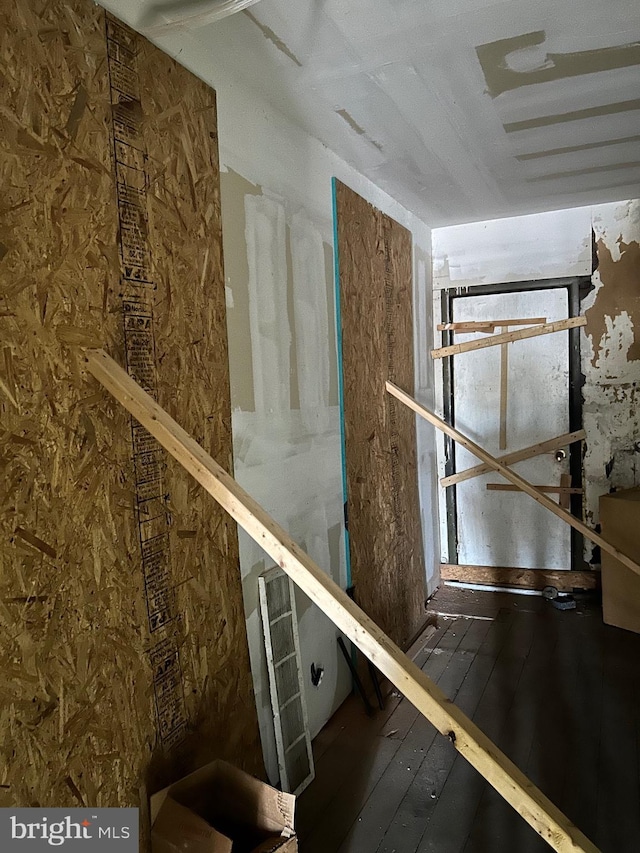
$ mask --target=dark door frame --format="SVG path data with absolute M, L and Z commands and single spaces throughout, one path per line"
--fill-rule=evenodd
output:
M 459 298 L 542 290 L 563 289 L 567 291 L 569 317 L 579 316 L 581 300 L 592 287 L 591 277 L 587 276 L 534 280 L 444 289 L 441 293 L 441 320 L 443 324 L 453 322 L 453 302 Z M 582 389 L 584 377 L 581 371 L 580 350 L 580 327 L 568 330 L 569 354 L 569 432 L 583 429 L 583 398 Z M 458 564 L 457 486 L 453 484 L 446 489 L 446 499 L 448 554 L 449 563 Z M 454 357 L 442 358 L 443 382 L 443 414 L 446 421 L 455 427 L 454 382 Z M 582 485 L 582 461 L 581 444 L 575 443 L 569 448 L 569 469 L 572 485 Z M 571 527 L 571 570 L 584 569 L 583 552 L 583 536 Z M 444 439 L 445 463 L 445 477 L 456 473 L 455 442 L 445 434 Z M 582 519 L 583 495 L 570 495 L 570 508 L 573 515 Z M 442 331 L 442 347 L 454 344 L 452 331 Z

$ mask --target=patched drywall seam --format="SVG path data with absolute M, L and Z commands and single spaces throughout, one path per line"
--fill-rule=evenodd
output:
M 503 126 L 505 131 L 509 133 L 549 126 L 566 122 L 578 121 L 591 118 L 614 115 L 630 111 L 640 110 L 640 99 L 631 99 L 623 101 L 560 113 L 540 116 L 535 118 L 505 123 Z
M 291 338 L 287 306 L 286 282 L 287 278 L 285 211 L 281 203 L 266 196 L 246 195 L 245 203 L 247 255 L 249 270 L 249 303 L 255 406 L 257 413 L 264 415 L 290 410 L 290 356 L 289 349 Z
M 545 31 L 540 30 L 479 45 L 476 50 L 485 78 L 488 93 L 493 97 L 524 86 L 632 66 L 640 63 L 640 42 L 567 53 L 545 52 L 543 46 L 547 37 Z
M 370 137 L 364 129 L 364 128 L 359 125 L 346 109 L 337 109 L 335 111 L 349 126 L 357 135 L 361 136 L 381 152 L 383 148 L 382 145 Z
M 267 40 L 268 40 L 282 53 L 299 67 L 303 67 L 300 61 L 279 36 L 269 27 L 261 23 L 250 11 L 245 9 L 244 13 L 261 31 Z
M 309 220 L 303 210 L 293 216 L 291 226 L 291 245 L 294 291 L 294 311 L 296 330 L 296 346 L 298 373 L 298 392 L 303 421 L 306 427 L 311 430 L 325 431 L 328 425 L 329 381 L 329 363 L 328 346 L 329 336 L 324 264 L 324 253 L 321 235 Z
M 583 143 L 555 148 L 523 154 L 515 155 L 515 159 L 522 162 L 539 159 L 547 157 L 583 151 L 603 148 L 631 143 L 636 143 L 640 142 L 640 135 L 633 135 L 624 137 L 587 143 Z
M 640 360 L 640 200 L 596 207 L 593 225 L 596 242 L 598 265 L 592 277 L 595 288 L 584 301 L 583 308 L 587 321 L 583 336 L 582 361 L 586 380 L 584 387 L 584 425 L 587 432 L 587 442 L 584 463 L 586 520 L 593 525 L 598 523 L 598 497 L 615 489 L 627 488 L 640 484 L 640 384 L 638 364 Z
M 225 275 L 227 318 L 232 409 L 241 409 L 245 411 L 254 411 L 252 351 L 249 315 L 249 270 L 247 258 L 245 231 L 246 225 L 244 199 L 247 195 L 262 195 L 262 187 L 252 183 L 232 170 L 221 171 L 221 194 L 223 241 L 225 253 Z

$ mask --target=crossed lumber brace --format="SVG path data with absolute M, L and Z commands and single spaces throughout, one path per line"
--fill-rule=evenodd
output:
M 494 470 L 591 541 L 640 576 L 640 565 L 619 550 L 605 539 L 553 501 L 526 480 L 499 461 L 470 439 L 451 426 L 392 383 L 387 381 L 386 390 L 419 415 L 455 440 L 487 465 L 490 470 Z
M 416 664 L 411 661 L 349 597 L 289 536 L 188 433 L 177 424 L 137 383 L 102 350 L 86 350 L 87 369 L 110 392 L 255 540 L 334 623 L 441 733 L 449 738 L 457 749 L 554 850 L 564 853 L 598 853 L 597 849 L 496 746 L 477 726 L 462 713 Z

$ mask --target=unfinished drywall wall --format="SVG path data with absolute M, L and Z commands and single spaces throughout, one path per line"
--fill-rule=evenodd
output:
M 135 430 L 137 453 L 132 463 L 130 420 L 85 373 L 80 345 L 103 346 L 130 369 L 163 404 L 228 470 L 231 466 L 231 433 L 222 258 L 215 93 L 157 49 L 105 19 L 104 11 L 83 0 L 46 2 L 6 3 L 0 15 L 0 54 L 3 60 L 1 177 L 3 186 L 0 275 L 0 409 L 3 483 L 0 672 L 0 802 L 4 805 L 141 806 L 144 822 L 148 792 L 217 755 L 260 773 L 261 759 L 243 614 L 236 528 L 178 465 L 164 461 L 149 438 Z M 162 475 L 163 493 L 142 494 Z
M 234 79 L 208 54 L 198 53 L 185 36 L 172 41 L 171 51 L 181 50 L 215 85 L 218 93 L 225 262 L 227 280 L 235 466 L 237 479 L 344 587 L 347 583 L 345 559 L 335 324 L 331 177 L 337 176 L 412 232 L 416 252 L 421 251 L 420 286 L 414 293 L 430 311 L 431 273 L 429 232 L 426 227 L 381 191 Z M 287 270 L 286 332 L 279 344 L 289 354 L 291 411 L 261 415 L 256 410 L 253 374 L 253 348 L 263 346 L 251 328 L 247 222 L 245 196 L 268 196 L 272 212 L 284 207 Z M 335 627 L 319 610 L 298 594 L 301 649 L 311 732 L 314 737 L 351 689 L 351 681 L 337 647 Z M 257 574 L 270 566 L 262 550 L 240 532 L 240 550 L 247 623 L 263 747 L 270 778 L 277 779 L 275 743 L 257 601 Z M 435 500 L 434 437 L 425 435 L 420 460 L 424 494 Z M 433 533 L 433 520 L 427 500 L 423 504 L 425 559 L 428 576 L 433 577 L 438 549 Z M 324 667 L 323 679 L 316 689 L 310 679 L 311 662 Z M 424 347 L 420 349 L 421 376 L 431 376 Z M 301 385 L 305 369 L 310 369 L 313 383 Z M 312 335 L 310 349 L 304 345 L 307 326 Z M 327 332 L 325 335 L 323 303 L 326 297 Z M 328 362 L 328 386 L 321 378 Z M 317 401 L 328 400 L 324 413 Z M 312 356 L 306 368 L 303 353 Z
M 401 647 L 406 647 L 425 622 L 425 578 L 418 498 L 415 415 L 386 393 L 385 383 L 387 379 L 414 395 L 412 269 L 411 234 L 339 181 L 336 187 L 337 245 L 340 290 L 347 496 L 352 580 L 358 605 Z
M 230 169 L 222 173 L 223 227 L 226 261 L 228 326 L 231 345 L 231 373 L 236 477 L 340 585 L 346 584 L 340 491 L 340 453 L 336 383 L 329 380 L 330 353 L 335 347 L 332 264 L 327 262 L 327 228 L 313 222 L 302 207 L 292 212 L 287 199 L 267 193 Z M 311 731 L 315 734 L 349 691 L 349 680 L 336 655 L 336 630 L 329 620 L 297 591 L 301 643 Z M 277 763 L 259 612 L 257 577 L 272 564 L 257 544 L 242 532 L 240 537 L 245 607 L 266 761 L 271 777 L 277 780 Z M 325 676 L 318 689 L 311 687 L 310 662 L 325 666 Z
M 569 276 L 592 276 L 593 290 L 583 298 L 582 309 L 587 318 L 587 325 L 581 332 L 581 358 L 584 377 L 584 424 L 587 434 L 584 459 L 585 521 L 591 525 L 598 524 L 598 498 L 612 489 L 636 485 L 640 477 L 637 440 L 639 423 L 637 392 L 638 382 L 638 347 L 640 299 L 638 284 L 640 277 L 640 201 L 628 201 L 439 229 L 433 231 L 434 283 L 434 318 L 437 323 L 440 317 L 439 289 L 444 288 Z M 442 489 L 440 507 L 442 542 L 446 544 L 443 523 L 446 517 Z M 439 443 L 439 470 L 444 476 L 444 447 Z M 442 401 L 441 371 L 436 369 L 439 405 Z M 586 559 L 592 559 L 592 545 L 586 544 Z

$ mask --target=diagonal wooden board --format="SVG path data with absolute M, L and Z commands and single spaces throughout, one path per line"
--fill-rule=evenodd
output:
M 536 485 L 533 487 L 542 492 L 550 494 L 559 494 L 564 496 L 574 494 L 583 494 L 583 489 L 578 487 L 547 485 Z M 486 490 L 493 491 L 509 491 L 518 492 L 522 490 L 519 487 L 512 484 L 496 483 L 490 483 L 486 485 Z
M 586 438 L 586 431 L 578 430 L 522 449 L 496 458 L 496 460 L 506 466 L 535 457 L 542 454 L 556 450 Z M 445 477 L 440 480 L 440 486 L 447 487 L 473 478 L 493 470 L 490 464 L 482 464 Z
M 348 596 L 237 483 L 234 479 L 102 350 L 86 350 L 87 369 L 161 444 L 255 540 L 334 623 L 442 734 L 450 738 L 455 747 L 516 810 L 553 849 L 565 853 L 597 853 L 597 849 L 509 759 L 447 697 L 378 627 Z
M 500 474 L 539 503 L 579 532 L 588 539 L 603 550 L 610 554 L 635 573 L 640 575 L 640 565 L 619 550 L 609 542 L 541 492 L 533 485 L 507 467 L 470 439 L 451 426 L 392 383 L 386 382 L 387 391 L 414 411 L 464 447 L 492 469 Z
M 586 325 L 586 317 L 580 316 L 510 332 L 505 332 L 489 337 L 443 347 L 431 350 L 431 358 L 437 359 L 515 341 L 571 329 Z

